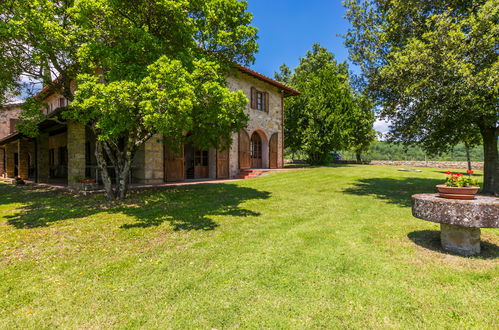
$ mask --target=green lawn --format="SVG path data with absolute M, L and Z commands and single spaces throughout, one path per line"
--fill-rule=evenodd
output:
M 434 191 L 433 186 L 444 179 L 443 170 L 423 169 L 423 173 L 401 172 L 394 167 L 352 165 L 304 169 L 271 174 L 261 178 L 230 183 L 134 192 L 124 205 L 108 204 L 101 196 L 83 197 L 31 188 L 0 184 L 0 327 L 7 328 L 208 328 L 338 328 L 416 328 L 498 328 L 499 293 L 499 232 L 491 229 L 482 230 L 482 253 L 480 257 L 466 258 L 444 253 L 439 248 L 438 225 L 412 218 L 410 206 L 410 194 Z

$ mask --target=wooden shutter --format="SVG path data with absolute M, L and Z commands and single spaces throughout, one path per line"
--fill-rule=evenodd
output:
M 269 108 L 269 94 L 270 93 L 266 92 L 264 94 L 265 101 L 264 99 L 265 112 L 267 112 L 268 113 L 270 109 Z
M 184 149 L 181 145 L 178 153 L 176 153 L 171 150 L 164 144 L 164 167 L 165 175 L 166 182 L 171 182 L 184 180 Z
M 274 133 L 271 138 L 269 144 L 269 168 L 274 169 L 278 168 L 278 133 Z
M 245 130 L 241 130 L 239 134 L 239 165 L 240 169 L 247 169 L 251 167 L 250 154 L 250 139 L 248 134 Z
M 251 100 L 250 105 L 252 109 L 256 109 L 257 96 L 257 92 L 256 88 L 252 87 L 251 88 Z
M 229 172 L 229 150 L 227 149 L 228 150 L 217 151 L 217 178 L 220 179 L 228 179 L 230 175 Z

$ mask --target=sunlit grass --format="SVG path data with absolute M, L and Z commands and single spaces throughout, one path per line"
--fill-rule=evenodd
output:
M 192 328 L 265 327 L 276 328 L 335 327 L 350 328 L 397 327 L 464 328 L 497 328 L 499 257 L 499 233 L 492 229 L 482 230 L 482 256 L 467 258 L 442 253 L 438 238 L 438 225 L 413 218 L 410 209 L 410 196 L 414 193 L 429 192 L 444 179 L 443 170 L 423 168 L 421 173 L 401 172 L 395 167 L 353 165 L 299 169 L 241 182 L 133 192 L 125 204 L 110 204 L 101 196 L 82 197 L 30 188 L 0 184 L 0 327 L 7 328 Z

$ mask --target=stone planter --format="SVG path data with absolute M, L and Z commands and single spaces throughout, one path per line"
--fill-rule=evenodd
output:
M 414 217 L 428 221 L 440 223 L 441 229 L 441 243 L 444 250 L 461 255 L 467 256 L 480 254 L 480 228 L 499 228 L 499 198 L 488 196 L 477 195 L 475 199 L 471 200 L 464 200 L 440 198 L 437 194 L 417 194 L 412 196 L 412 213 Z
M 480 187 L 450 187 L 443 184 L 441 185 L 437 185 L 436 187 L 438 190 L 440 197 L 451 199 L 459 199 L 470 200 L 474 199 Z

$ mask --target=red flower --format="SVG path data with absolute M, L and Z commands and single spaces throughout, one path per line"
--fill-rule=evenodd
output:
M 454 179 L 458 179 L 458 176 L 452 176 L 451 179 L 456 180 Z
M 444 173 L 448 175 L 452 174 L 452 172 L 451 171 L 447 171 L 447 172 Z
M 464 174 L 460 173 L 456 173 L 457 176 L 462 176 Z
M 468 175 L 469 174 L 473 174 L 474 172 L 474 171 L 470 169 L 471 170 L 467 170 Z

